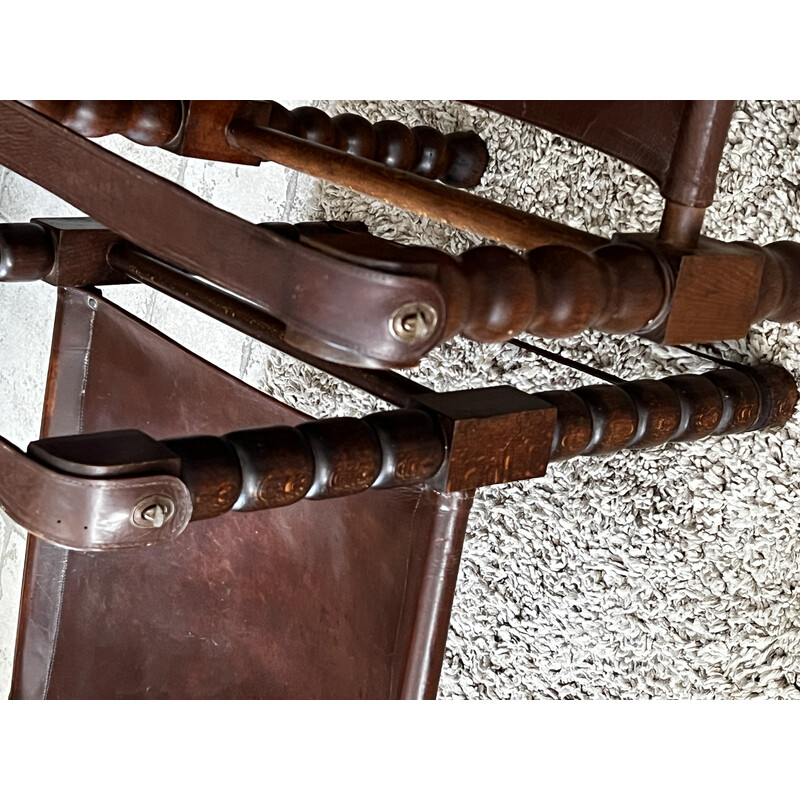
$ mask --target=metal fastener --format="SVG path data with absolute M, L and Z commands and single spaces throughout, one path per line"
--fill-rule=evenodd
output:
M 437 310 L 427 302 L 411 302 L 403 305 L 396 310 L 392 316 L 390 324 L 390 331 L 395 338 L 407 344 L 413 344 L 428 340 L 435 330 L 438 320 Z
M 168 497 L 161 495 L 154 495 L 141 500 L 134 508 L 131 514 L 131 518 L 134 525 L 144 528 L 158 528 L 171 518 L 175 510 L 174 502 Z

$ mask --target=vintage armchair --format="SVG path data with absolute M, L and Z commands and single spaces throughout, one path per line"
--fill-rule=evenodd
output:
M 461 192 L 479 181 L 488 154 L 477 136 L 325 115 L 317 109 L 288 111 L 274 102 L 56 102 L 0 105 L 0 163 L 49 189 L 90 215 L 90 219 L 42 219 L 2 226 L 0 247 L 4 280 L 44 280 L 60 288 L 42 437 L 23 453 L 3 444 L 3 506 L 31 531 L 12 697 L 433 697 L 436 692 L 466 522 L 475 488 L 540 476 L 550 461 L 766 428 L 787 422 L 798 398 L 794 378 L 779 366 L 724 363 L 713 372 L 527 394 L 504 386 L 439 394 L 392 370 L 409 366 L 457 333 L 481 342 L 507 341 L 526 331 L 546 339 L 590 329 L 686 344 L 743 336 L 755 320 L 800 318 L 796 265 L 800 244 L 725 244 L 700 237 L 704 208 L 709 206 L 732 104 L 717 102 L 575 104 L 478 102 L 610 152 L 655 177 L 667 201 L 661 230 L 653 234 L 620 234 L 609 241 Z M 266 158 L 350 186 L 502 243 L 472 249 L 461 255 L 379 239 L 358 222 L 250 225 L 85 140 L 112 131 L 180 154 L 254 165 Z M 103 299 L 97 285 L 138 281 L 401 407 L 363 418 L 313 421 L 223 374 Z

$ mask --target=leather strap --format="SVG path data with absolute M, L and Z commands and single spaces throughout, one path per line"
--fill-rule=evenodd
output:
M 16 102 L 0 102 L 0 163 L 64 199 L 111 230 L 161 258 L 246 299 L 277 317 L 287 325 L 287 338 L 331 360 L 368 367 L 411 367 L 440 339 L 446 314 L 442 290 L 415 265 L 415 276 L 381 272 L 351 265 L 300 243 L 290 241 L 209 204 L 184 189 L 112 153 Z M 400 307 L 423 302 L 435 310 L 438 324 L 425 341 L 404 342 L 392 335 L 391 319 Z

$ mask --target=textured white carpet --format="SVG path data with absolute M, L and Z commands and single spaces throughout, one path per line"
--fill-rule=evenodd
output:
M 491 698 L 800 697 L 800 628 L 799 457 L 795 453 L 799 416 L 783 430 L 555 464 L 544 479 L 481 490 L 477 496 L 465 547 L 440 693 L 440 697 Z M 601 234 L 654 229 L 663 203 L 651 182 L 609 158 L 519 123 L 455 103 L 357 103 L 321 104 L 330 113 L 351 109 L 376 120 L 384 116 L 443 130 L 474 129 L 488 142 L 492 163 L 477 193 Z M 109 136 L 106 145 L 180 183 L 210 201 L 253 220 L 362 219 L 374 233 L 408 243 L 429 244 L 460 253 L 478 239 L 338 188 L 294 176 L 268 164 L 258 169 L 189 162 Z M 798 103 L 747 103 L 739 106 L 724 157 L 716 205 L 708 213 L 705 233 L 727 240 L 800 239 Z M 383 406 L 365 394 L 214 324 L 208 325 L 168 299 L 130 288 L 108 290 L 107 295 L 231 372 L 314 415 L 363 414 Z M 576 387 L 593 379 L 508 346 L 480 345 L 458 339 L 436 350 L 410 375 L 439 391 L 505 383 L 530 391 Z M 629 379 L 708 370 L 710 363 L 636 338 L 591 334 L 540 344 Z M 732 360 L 774 361 L 800 375 L 800 326 L 763 324 L 744 341 L 725 343 L 718 351 Z M 13 176 L 0 172 L 0 215 L 15 222 L 36 215 L 74 213 Z M 5 531 L 0 556 L 0 605 L 19 585 L 22 549 L 20 533 Z M 0 292 L 4 326 L 16 313 L 20 331 L 38 331 L 47 311 L 30 314 L 21 306 L 49 287 Z M 6 632 L 0 646 L 0 679 L 7 680 L 12 646 L 11 612 L 5 612 Z M 14 392 L 31 379 L 5 362 L 0 372 Z M 37 435 L 26 428 L 14 437 L 18 445 Z

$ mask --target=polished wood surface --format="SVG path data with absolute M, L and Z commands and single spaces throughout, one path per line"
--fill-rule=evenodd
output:
M 184 112 L 181 101 L 99 101 L 83 100 L 49 101 L 26 101 L 26 105 L 84 136 L 91 138 L 115 134 L 120 134 L 142 145 L 163 146 L 175 140 L 182 131 Z
M 800 320 L 800 243 L 792 241 L 779 241 L 767 245 L 763 248 L 764 260 L 763 275 L 758 296 L 755 314 L 755 321 L 766 319 L 778 322 L 790 322 Z
M 409 127 L 396 120 L 383 120 L 373 123 L 351 112 L 331 117 L 319 108 L 301 107 L 290 110 L 271 100 L 267 122 L 256 121 L 265 127 L 383 164 L 388 167 L 409 172 L 459 188 L 471 188 L 479 183 L 488 163 L 488 150 L 478 135 L 471 132 L 458 132 L 443 134 L 429 126 Z
M 392 264 L 391 273 L 434 280 L 445 294 L 422 299 L 429 319 L 438 320 L 425 337 L 403 341 L 388 336 L 378 357 L 365 324 L 345 338 L 343 324 L 353 325 L 355 317 L 329 319 L 325 336 L 300 318 L 319 320 L 335 308 L 316 296 L 306 309 L 277 310 L 267 292 L 254 293 L 251 280 L 228 274 L 215 276 L 226 289 L 232 287 L 287 324 L 286 340 L 307 354 L 360 367 L 407 366 L 436 344 L 458 333 L 482 342 L 504 341 L 525 330 L 543 337 L 571 336 L 589 328 L 615 334 L 636 332 L 670 344 L 742 338 L 754 323 L 766 318 L 784 322 L 800 317 L 796 272 L 799 261 L 794 243 L 775 243 L 759 250 L 745 243 L 728 244 L 699 237 L 703 204 L 708 201 L 729 110 L 727 101 L 684 101 L 630 106 L 644 112 L 626 119 L 622 105 L 529 104 L 512 111 L 525 118 L 559 113 L 576 124 L 575 135 L 595 144 L 595 136 L 619 134 L 638 124 L 635 157 L 653 169 L 664 186 L 684 187 L 668 200 L 658 234 L 615 237 L 615 244 L 518 212 L 415 176 L 411 156 L 415 130 L 390 122 L 371 124 L 349 114 L 331 118 L 313 107 L 290 111 L 272 102 L 198 101 L 182 108 L 180 140 L 213 155 L 214 148 L 260 149 L 274 147 L 290 159 L 290 165 L 347 184 L 352 177 L 364 190 L 427 213 L 435 207 L 438 217 L 531 250 L 524 255 L 497 247 L 476 248 L 455 259 L 428 249 L 389 252 L 389 245 L 358 237 L 335 244 L 323 233 L 308 231 L 287 237 L 323 253 L 379 271 Z M 143 102 L 135 108 L 101 103 L 78 105 L 62 101 L 41 108 L 90 133 L 109 129 L 117 116 L 143 128 L 155 112 Z M 42 267 L 20 254 L 15 268 L 6 257 L 5 280 Z M 665 113 L 672 122 L 657 135 L 657 122 Z M 385 319 L 370 327 L 386 336 Z M 400 300 L 385 310 L 388 317 L 403 304 Z M 214 281 L 206 267 L 200 274 Z M 664 160 L 669 147 L 674 160 Z
M 435 691 L 472 487 L 540 476 L 550 461 L 758 430 L 787 422 L 798 400 L 795 380 L 778 366 L 728 368 L 708 373 L 523 395 L 493 390 L 412 397 L 414 383 L 354 368 L 350 376 L 414 408 L 356 418 L 310 421 L 220 376 L 84 292 L 62 289 L 47 412 L 51 432 L 133 425 L 147 427 L 180 463 L 179 473 L 193 495 L 195 514 L 184 551 L 162 549 L 107 561 L 86 554 L 62 556 L 31 545 L 15 690 L 18 696 L 85 697 L 430 696 Z M 363 294 L 333 281 L 298 307 L 297 323 L 312 327 L 324 316 L 343 323 L 373 308 L 367 287 L 408 278 L 431 290 L 441 324 L 426 347 L 458 332 L 479 341 L 502 341 L 524 330 L 540 336 L 569 336 L 589 328 L 614 333 L 664 328 L 668 338 L 705 335 L 697 319 L 705 315 L 719 333 L 759 317 L 800 317 L 799 244 L 780 242 L 761 248 L 702 241 L 698 208 L 673 201 L 659 234 L 645 242 L 620 236 L 610 243 L 527 216 L 531 245 L 521 254 L 504 247 L 482 246 L 455 257 L 425 248 L 404 248 L 370 237 L 359 224 L 241 226 L 153 183 L 126 206 L 113 174 L 134 188 L 142 173 L 128 167 L 103 172 L 106 205 L 92 198 L 113 223 L 116 234 L 91 221 L 74 229 L 43 221 L 0 233 L 1 277 L 79 285 L 114 270 L 164 287 L 223 318 L 286 342 L 287 325 L 210 284 L 201 289 L 197 274 L 226 286 L 226 259 L 250 271 L 251 305 L 297 289 L 309 269 L 324 263 L 365 280 Z M 289 111 L 286 129 L 270 128 L 271 107 L 226 131 L 226 118 L 248 119 L 246 109 L 203 100 L 187 109 L 139 107 L 119 130 L 148 142 L 220 158 L 261 150 L 266 142 L 319 166 L 319 158 L 346 180 L 360 170 L 377 187 L 391 179 L 402 196 L 447 206 L 450 188 L 429 183 L 437 175 L 457 184 L 445 155 L 456 150 L 438 134 L 384 122 L 373 125 L 351 115 L 329 118 L 314 109 Z M 49 151 L 41 139 L 42 178 L 58 188 L 65 162 L 75 168 L 66 183 L 78 195 L 92 164 L 112 165 L 65 138 L 65 151 Z M 693 172 L 685 166 L 708 158 L 716 145 L 696 138 L 681 144 L 681 126 L 675 151 L 684 150 L 666 178 L 685 187 Z M 363 324 L 346 343 L 363 356 L 376 332 L 391 330 L 386 314 Z M 460 209 L 474 220 L 498 209 L 465 200 Z M 285 283 L 257 264 L 259 253 L 276 269 L 291 259 Z M 91 125 L 71 108 L 73 124 L 95 134 L 119 124 Z M 24 166 L 23 145 L 11 135 L 11 153 Z M 138 219 L 128 242 L 127 214 Z M 232 422 L 256 426 L 227 433 Z M 313 276 L 304 285 L 309 293 L 319 287 Z M 162 219 L 147 205 L 155 196 Z
M 441 393 L 429 392 L 410 398 L 410 409 L 381 412 L 361 418 L 335 418 L 303 423 L 295 428 L 284 426 L 240 430 L 223 436 L 193 435 L 155 442 L 129 431 L 39 440 L 27 451 L 40 462 L 69 474 L 103 476 L 160 472 L 178 475 L 189 490 L 193 505 L 192 521 L 218 517 L 230 511 L 253 511 L 290 505 L 302 500 L 326 500 L 381 489 L 428 483 L 450 493 L 543 476 L 549 461 L 652 447 L 671 442 L 752 431 L 784 424 L 794 411 L 798 395 L 796 382 L 786 370 L 773 365 L 719 369 L 702 375 L 585 386 L 572 391 L 553 391 L 528 394 L 507 386 Z M 115 454 L 110 465 L 98 447 Z M 130 464 L 117 462 L 130 453 Z
M 341 114 L 331 117 L 319 108 L 306 106 L 289 110 L 274 101 L 70 101 L 26 101 L 26 105 L 84 136 L 91 138 L 118 133 L 142 145 L 163 146 L 184 156 L 258 165 L 261 159 L 231 146 L 226 137 L 227 126 L 238 117 L 311 142 L 315 142 L 459 188 L 471 188 L 479 183 L 488 163 L 488 150 L 478 135 L 467 130 L 443 134 L 429 126 L 409 127 L 396 120 L 383 120 L 373 123 L 355 114 Z
M 797 383 L 788 372 L 777 366 L 764 365 L 756 367 L 727 368 L 698 375 L 682 375 L 659 380 L 644 380 L 611 385 L 602 384 L 580 388 L 574 391 L 547 391 L 535 395 L 558 408 L 557 426 L 550 457 L 553 462 L 574 457 L 608 453 L 624 448 L 646 448 L 669 442 L 689 441 L 708 436 L 728 435 L 784 424 L 793 413 L 798 397 Z
M 782 322 L 800 319 L 800 244 L 784 240 L 761 247 L 747 243 L 721 243 L 702 237 L 693 249 L 672 248 L 651 234 L 620 237 L 590 253 L 562 246 L 541 247 L 522 254 L 499 246 L 480 246 L 455 256 L 427 247 L 401 245 L 369 234 L 365 225 L 357 222 L 314 222 L 294 224 L 264 223 L 258 226 L 277 236 L 352 265 L 382 273 L 424 275 L 437 284 L 446 301 L 446 318 L 439 337 L 430 346 L 459 334 L 480 342 L 504 342 L 525 331 L 547 338 L 569 337 L 590 328 L 609 333 L 647 332 L 650 337 L 673 344 L 712 340 L 715 333 L 733 338 L 744 335 L 751 325 L 765 319 Z M 286 342 L 284 324 L 262 310 L 219 293 L 121 239 L 89 218 L 64 218 L 0 224 L 0 281 L 45 280 L 56 285 L 97 285 L 135 278 L 192 304 L 270 344 L 297 355 L 315 358 Z M 323 367 L 400 405 L 419 388 L 401 378 L 317 360 Z
M 431 307 L 440 321 L 444 319 L 444 299 L 438 286 L 417 276 L 386 274 L 380 279 L 321 253 L 301 246 L 209 204 L 184 189 L 116 155 L 17 103 L 1 102 L 0 107 L 0 163 L 51 190 L 121 236 L 174 265 L 262 307 L 287 325 L 287 341 L 304 344 L 303 350 L 361 367 L 412 366 L 430 348 L 436 329 L 426 339 L 402 340 L 393 335 L 388 323 L 396 310 L 411 301 Z M 348 304 L 358 296 L 360 313 L 352 315 Z
M 263 128 L 243 120 L 235 120 L 228 129 L 228 139 L 234 145 L 260 157 L 378 198 L 409 210 L 512 246 L 528 248 L 550 244 L 564 244 L 590 247 L 603 243 L 601 238 L 456 189 L 433 183 L 423 178 L 340 152 L 330 147 L 298 138 L 276 130 Z
M 460 334 L 479 342 L 503 342 L 525 331 L 547 338 L 569 337 L 590 328 L 616 334 L 640 331 L 668 310 L 673 277 L 657 255 L 633 242 L 610 243 L 591 252 L 562 245 L 543 246 L 521 254 L 505 247 L 482 245 L 455 256 L 427 247 L 402 245 L 359 231 L 341 231 L 338 236 L 319 228 L 295 232 L 303 243 L 356 265 L 378 271 L 413 274 L 429 264 L 446 298 L 447 317 L 441 340 Z
M 374 414 L 361 419 L 342 418 L 309 422 L 294 428 L 274 428 L 239 431 L 218 439 L 211 437 L 191 437 L 164 441 L 165 445 L 180 456 L 183 467 L 180 477 L 188 485 L 195 500 L 193 520 L 218 516 L 233 508 L 249 511 L 288 505 L 305 498 L 319 500 L 357 494 L 371 488 L 387 488 L 423 483 L 435 475 L 445 458 L 445 441 L 430 416 L 421 411 L 401 410 Z

